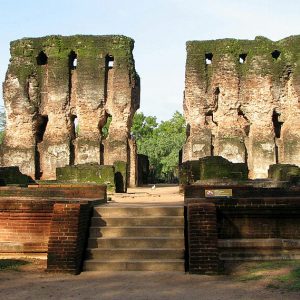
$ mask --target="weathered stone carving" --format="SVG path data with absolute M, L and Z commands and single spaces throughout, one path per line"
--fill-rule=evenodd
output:
M 187 42 L 187 51 L 184 108 L 185 117 L 188 123 L 187 140 L 183 150 L 183 161 L 197 160 L 202 157 L 213 155 L 221 156 L 235 163 L 247 162 L 249 169 L 249 178 L 267 178 L 269 165 L 276 163 L 293 164 L 300 166 L 300 61 L 300 36 L 292 36 L 277 42 L 273 42 L 263 37 L 257 37 L 253 40 L 243 40 L 227 39 L 211 41 L 193 41 Z
M 130 131 L 133 115 L 139 107 L 139 77 L 135 70 L 134 61 L 132 53 L 134 41 L 126 36 L 83 36 L 79 35 L 66 37 L 60 36 L 50 36 L 39 38 L 27 38 L 11 42 L 11 58 L 4 85 L 4 97 L 7 116 L 7 125 L 4 138 L 3 161 L 3 166 L 19 166 L 22 172 L 36 179 L 55 179 L 55 168 L 76 164 L 97 163 L 112 165 L 116 161 L 123 161 L 129 165 L 128 170 L 131 186 L 136 184 L 136 157 L 130 157 L 136 153 L 134 149 L 135 145 L 130 138 Z M 108 137 L 104 140 L 102 136 L 102 129 L 109 115 L 112 116 Z M 77 119 L 79 127 L 76 131 Z

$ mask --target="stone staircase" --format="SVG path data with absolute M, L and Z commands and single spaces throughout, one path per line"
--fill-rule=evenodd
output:
M 120 206 L 108 205 L 94 208 L 88 243 L 88 247 L 84 264 L 84 271 L 180 271 L 184 272 L 185 268 L 184 259 L 184 251 L 185 247 L 184 236 L 184 206 L 152 206 L 124 205 Z

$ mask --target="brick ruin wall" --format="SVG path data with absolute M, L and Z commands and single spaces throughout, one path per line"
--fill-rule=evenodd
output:
M 263 37 L 257 37 L 253 40 L 243 40 L 227 39 L 211 41 L 195 41 L 187 42 L 187 53 L 185 83 L 184 112 L 188 124 L 187 139 L 183 149 L 183 161 L 191 161 L 207 156 L 216 155 L 221 156 L 235 163 L 247 162 L 250 178 L 267 178 L 269 165 L 276 163 L 300 165 L 300 40 L 300 36 L 292 36 L 277 42 L 273 42 Z
M 57 167 L 88 163 L 95 163 L 111 165 L 116 161 L 126 161 L 130 174 L 130 185 L 136 185 L 136 169 L 135 144 L 129 134 L 134 113 L 139 107 L 139 77 L 136 72 L 132 52 L 134 44 L 133 40 L 124 36 L 77 36 L 65 37 L 61 36 L 49 36 L 41 38 L 27 38 L 11 42 L 11 58 L 3 87 L 7 121 L 4 139 L 2 166 L 19 166 L 21 171 L 35 179 L 55 179 Z M 102 129 L 106 123 L 108 116 L 112 117 L 107 138 L 103 138 Z M 77 123 L 77 119 L 79 130 L 75 128 Z

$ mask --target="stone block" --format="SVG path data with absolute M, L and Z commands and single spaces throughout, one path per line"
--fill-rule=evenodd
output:
M 13 184 L 27 185 L 28 183 L 32 183 L 34 182 L 31 177 L 28 176 L 23 174 L 20 172 L 19 167 L 1 167 L 0 170 L 0 185 Z
M 56 176 L 58 181 L 69 182 L 95 183 L 100 184 L 106 184 L 108 191 L 115 191 L 115 175 L 114 166 L 109 166 L 94 164 L 83 164 L 81 165 L 68 166 L 56 169 Z
M 116 192 L 119 193 L 126 193 L 127 191 L 127 180 L 128 182 L 127 173 L 128 175 L 127 168 L 127 163 L 123 161 L 115 161 L 114 164 L 114 168 L 115 172 L 114 176 L 115 180 L 115 184 Z
M 198 180 L 200 180 L 200 161 L 198 160 L 192 160 L 194 161 L 189 161 L 185 162 L 180 165 L 179 174 L 179 182 L 181 185 L 184 184 L 190 184 Z
M 278 181 L 286 181 L 295 180 L 295 179 L 297 176 L 300 180 L 300 169 L 298 166 L 289 164 L 272 164 L 274 165 L 270 165 L 268 172 L 268 177 L 271 179 Z
M 224 179 L 226 178 L 231 179 L 246 180 L 248 177 L 248 168 L 246 164 L 242 163 L 232 163 L 224 158 L 219 156 L 212 156 L 208 157 L 204 157 L 199 160 L 200 166 L 200 180 L 213 179 Z

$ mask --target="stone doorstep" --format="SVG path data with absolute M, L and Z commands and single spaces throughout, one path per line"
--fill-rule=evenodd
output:
M 184 230 L 183 226 L 153 226 L 130 226 L 124 227 L 126 226 L 118 227 L 107 226 L 103 227 L 90 227 L 90 238 L 105 237 L 124 237 L 128 236 L 133 237 L 145 236 L 150 237 L 180 237 L 184 234 Z
M 142 217 L 107 217 L 103 218 L 99 217 L 92 217 L 92 219 L 91 223 L 93 227 L 102 226 L 112 226 L 116 227 L 127 226 L 155 226 L 153 227 L 160 226 L 184 226 L 184 220 L 183 216 L 162 216 L 158 217 L 154 216 L 149 216 L 145 217 L 141 216 Z
M 170 259 L 184 259 L 185 255 L 185 249 L 163 248 L 134 248 L 130 249 L 126 248 L 120 248 L 116 249 L 108 248 L 98 249 L 88 248 L 86 254 L 86 259 L 104 259 L 111 260 L 126 261 L 129 259 Z
M 132 259 L 126 261 L 112 260 L 108 261 L 106 260 L 86 260 L 83 267 L 84 271 L 172 271 L 185 272 L 184 263 L 184 259 L 152 260 L 154 259 L 148 260 L 136 260 Z

